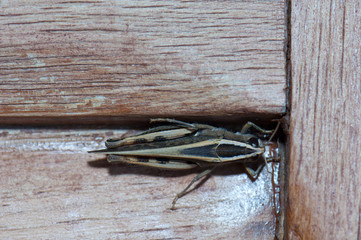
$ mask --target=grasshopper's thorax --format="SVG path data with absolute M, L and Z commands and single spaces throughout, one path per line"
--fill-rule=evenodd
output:
M 241 161 L 246 161 L 255 157 L 257 157 L 263 154 L 264 152 L 264 147 L 262 146 L 262 142 L 260 142 L 256 144 L 252 144 L 244 142 L 236 141 L 227 139 L 223 139 L 219 141 L 218 145 L 215 150 L 220 162 Z

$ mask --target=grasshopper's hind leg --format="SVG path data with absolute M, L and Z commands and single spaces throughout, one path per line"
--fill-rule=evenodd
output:
M 185 195 L 190 187 L 197 181 L 206 176 L 210 174 L 214 168 L 210 169 L 208 169 L 202 172 L 193 178 L 193 179 L 186 188 L 175 197 L 172 203 L 171 211 L 172 210 L 176 210 L 175 205 L 178 199 Z
M 215 128 L 215 127 L 205 124 L 189 123 L 173 119 L 167 118 L 155 118 L 150 120 L 151 123 L 156 122 L 165 122 L 172 123 L 177 125 L 186 127 L 194 129 L 211 129 Z
M 172 123 L 188 127 L 192 127 L 193 129 L 194 125 L 192 124 L 181 121 L 175 120 L 176 119 L 164 118 L 155 118 L 150 120 L 151 123 L 156 122 L 165 122 Z

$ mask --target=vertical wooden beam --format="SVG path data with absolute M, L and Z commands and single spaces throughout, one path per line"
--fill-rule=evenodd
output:
M 360 160 L 361 132 L 361 56 L 361 26 L 360 1 L 331 1 L 304 0 L 300 1 L 291 1 L 291 89 L 290 149 L 289 188 L 287 218 L 287 235 L 289 239 L 361 239 L 360 231 L 360 214 L 361 208 L 360 185 L 361 164 Z

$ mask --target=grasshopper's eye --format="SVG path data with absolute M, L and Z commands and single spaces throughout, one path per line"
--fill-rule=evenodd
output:
M 251 138 L 247 140 L 247 144 L 249 144 L 254 147 L 259 147 L 259 145 L 258 138 L 254 137 L 251 137 Z

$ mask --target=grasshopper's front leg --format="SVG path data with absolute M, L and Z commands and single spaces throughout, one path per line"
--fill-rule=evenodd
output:
M 272 133 L 275 130 L 266 130 L 260 127 L 252 122 L 247 122 L 243 127 L 240 133 L 244 134 L 252 127 L 256 129 L 256 130 L 260 132 L 268 135 Z
M 266 130 L 260 127 L 252 122 L 247 122 L 243 127 L 241 131 L 242 134 L 244 134 L 252 127 L 259 131 L 260 132 L 269 135 L 271 135 L 268 141 L 271 141 L 278 129 L 280 125 L 280 122 L 279 122 L 274 130 Z M 267 161 L 266 157 L 265 159 L 264 157 L 264 164 L 260 164 L 256 170 L 254 170 L 249 166 L 246 164 L 248 163 L 244 164 L 244 165 L 247 172 L 253 179 L 256 179 L 258 176 L 264 165 L 266 165 L 268 173 L 269 172 L 270 172 L 268 168 Z
M 271 141 L 275 134 L 278 130 L 280 126 L 281 122 L 282 121 L 276 120 L 272 120 L 274 121 L 278 121 L 278 123 L 275 129 L 273 130 L 266 130 L 260 127 L 252 122 L 247 122 L 243 127 L 240 133 L 243 134 L 244 134 L 252 127 L 256 129 L 258 131 L 262 133 L 267 135 L 271 135 L 271 136 L 268 141 Z

